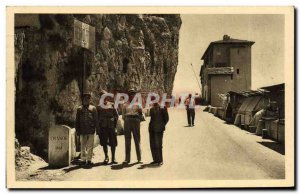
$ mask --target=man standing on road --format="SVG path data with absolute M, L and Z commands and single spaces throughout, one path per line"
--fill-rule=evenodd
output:
M 150 146 L 153 159 L 153 162 L 149 163 L 160 166 L 163 164 L 162 143 L 163 145 L 163 136 L 165 129 L 166 124 L 169 120 L 168 112 L 166 107 L 160 107 L 158 103 L 157 104 L 156 102 L 150 110 L 150 115 L 151 119 L 149 124 L 149 128 Z
M 131 142 L 131 133 L 133 136 L 134 142 L 135 144 L 136 152 L 138 163 L 142 163 L 141 158 L 140 136 L 140 124 L 142 116 L 142 110 L 141 105 L 134 105 L 130 104 L 136 93 L 137 92 L 133 89 L 128 90 L 129 100 L 128 102 L 124 104 L 122 111 L 122 117 L 124 121 L 124 127 L 125 147 L 125 156 L 126 154 L 125 160 L 122 164 L 129 164 L 130 162 Z
M 106 97 L 103 102 L 105 106 L 101 106 L 101 99 L 99 106 L 97 106 L 99 125 L 99 131 L 97 131 L 100 140 L 100 144 L 103 148 L 104 154 L 105 154 L 105 158 L 103 164 L 108 164 L 109 160 L 108 153 L 108 144 L 111 148 L 111 155 L 112 159 L 111 160 L 111 164 L 117 164 L 116 160 L 115 159 L 115 152 L 117 144 L 117 138 L 116 131 L 115 131 L 118 119 L 118 115 L 117 111 L 114 107 L 114 104 L 110 101 L 109 100 L 110 97 Z M 100 94 L 100 99 L 102 95 L 107 93 L 106 91 L 102 90 Z
M 84 93 L 83 96 L 83 104 L 77 109 L 76 120 L 76 131 L 77 135 L 80 135 L 81 149 L 81 157 L 82 165 L 87 165 L 87 167 L 92 167 L 92 158 L 94 142 L 94 135 L 96 130 L 98 131 L 99 127 L 98 122 L 98 114 L 95 106 L 94 106 L 90 104 L 91 98 L 91 94 L 89 93 Z
M 185 104 L 187 112 L 188 127 L 189 126 L 194 126 L 195 112 L 195 101 L 193 97 L 192 98 L 192 94 L 189 94 L 188 98 L 185 100 Z

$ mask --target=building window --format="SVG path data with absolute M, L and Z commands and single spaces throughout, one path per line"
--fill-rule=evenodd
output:
M 239 69 L 237 69 L 237 74 L 239 74 Z
M 124 58 L 123 61 L 123 73 L 127 73 L 128 69 L 128 65 L 129 61 L 127 58 Z

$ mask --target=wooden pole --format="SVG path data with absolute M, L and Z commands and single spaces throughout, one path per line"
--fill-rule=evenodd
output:
M 85 82 L 86 76 L 86 52 L 84 48 L 82 48 L 82 60 L 83 58 L 82 63 L 82 77 L 81 90 L 81 94 L 82 104 L 83 102 L 83 95 L 86 91 L 86 80 Z
M 83 73 L 82 80 L 83 78 L 82 89 L 83 93 L 87 92 L 86 91 L 86 79 L 85 81 L 86 77 L 86 52 L 84 48 L 83 49 Z

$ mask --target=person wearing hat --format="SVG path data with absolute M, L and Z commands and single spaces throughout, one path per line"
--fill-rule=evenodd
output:
M 154 103 L 153 107 L 150 110 L 150 115 L 151 119 L 149 125 L 149 130 L 150 146 L 153 160 L 150 164 L 161 166 L 163 163 L 162 145 L 163 143 L 163 136 L 165 129 L 165 127 L 169 120 L 169 117 L 168 112 L 166 107 L 160 107 L 159 103 Z
M 93 166 L 92 165 L 92 160 L 94 141 L 94 135 L 96 130 L 98 131 L 99 129 L 98 116 L 97 110 L 95 106 L 91 105 L 91 94 L 89 93 L 84 93 L 83 95 L 82 106 L 81 106 L 77 109 L 76 120 L 76 127 L 75 125 L 77 135 L 81 136 L 80 137 L 81 147 L 81 160 L 83 165 L 87 165 L 89 167 Z
M 138 163 L 142 163 L 141 158 L 140 136 L 140 124 L 142 116 L 142 108 L 138 105 L 130 105 L 130 103 L 134 97 L 136 93 L 137 92 L 133 89 L 128 90 L 129 100 L 128 102 L 124 104 L 122 111 L 122 117 L 124 121 L 124 127 L 125 147 L 125 160 L 122 164 L 129 164 L 130 162 L 131 142 L 131 137 L 133 136 L 134 141 L 136 150 L 137 159 Z
M 108 144 L 111 148 L 111 164 L 117 164 L 116 160 L 115 159 L 115 152 L 117 144 L 117 138 L 116 129 L 118 118 L 118 113 L 114 106 L 113 101 L 112 103 L 110 97 L 105 97 L 104 101 L 103 101 L 105 108 L 100 104 L 97 106 L 99 125 L 99 131 L 97 131 L 100 140 L 100 144 L 103 148 L 104 154 L 105 154 L 105 158 L 103 164 L 108 164 L 109 160 L 108 153 Z M 102 95 L 107 93 L 106 91 L 102 90 L 100 93 L 100 99 Z

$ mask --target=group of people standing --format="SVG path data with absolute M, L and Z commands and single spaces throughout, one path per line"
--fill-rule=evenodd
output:
M 77 110 L 76 119 L 76 132 L 79 137 L 80 135 L 81 151 L 81 164 L 90 167 L 93 165 L 92 161 L 94 142 L 94 138 L 95 132 L 99 137 L 101 147 L 102 145 L 105 158 L 102 164 L 117 164 L 115 156 L 116 148 L 118 144 L 117 139 L 116 128 L 119 116 L 117 109 L 115 109 L 112 98 L 106 97 L 104 101 L 106 108 L 102 108 L 101 106 L 93 106 L 91 103 L 91 94 L 84 92 L 82 104 Z M 122 118 L 124 122 L 125 152 L 125 159 L 123 163 L 124 165 L 128 165 L 131 160 L 131 140 L 133 136 L 135 146 L 137 159 L 137 163 L 142 164 L 141 148 L 140 143 L 140 122 L 143 121 L 143 117 L 142 108 L 138 105 L 131 105 L 130 103 L 137 92 L 131 88 L 128 92 L 129 97 L 129 101 L 123 104 L 121 108 L 122 114 Z M 166 124 L 167 124 L 169 119 L 168 112 L 166 107 L 161 107 L 158 103 L 154 103 L 150 110 L 149 136 L 150 142 L 150 146 L 153 159 L 151 164 L 159 166 L 163 165 L 163 156 L 162 152 L 163 136 Z M 111 149 L 111 160 L 109 163 L 108 149 L 109 145 Z M 101 91 L 101 95 L 105 94 L 105 91 Z

